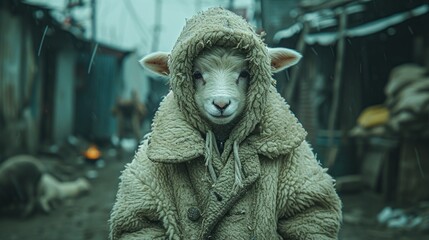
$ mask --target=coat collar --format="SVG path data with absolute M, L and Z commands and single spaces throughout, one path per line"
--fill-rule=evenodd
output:
M 268 93 L 269 94 L 267 104 L 262 118 L 252 135 L 248 137 L 248 142 L 256 148 L 258 153 L 272 159 L 282 155 L 287 154 L 300 145 L 305 139 L 307 133 L 293 113 L 290 111 L 290 107 L 280 95 L 274 87 L 271 87 Z
M 180 111 L 176 101 L 175 101 L 173 93 L 171 91 L 162 101 L 152 123 L 152 130 L 148 142 L 147 154 L 149 159 L 156 162 L 175 163 L 184 162 L 195 158 L 204 154 L 204 144 L 205 144 L 203 136 L 190 125 L 186 120 L 184 116 Z
M 157 162 L 172 163 L 184 162 L 203 155 L 205 147 L 205 133 L 201 133 L 191 126 L 180 111 L 171 91 L 163 100 L 158 111 L 155 116 L 152 126 L 152 132 L 149 141 L 147 153 L 150 160 Z M 257 153 L 270 158 L 274 158 L 280 155 L 288 153 L 302 143 L 305 139 L 306 133 L 302 126 L 291 112 L 285 101 L 277 92 L 273 86 L 268 92 L 269 93 L 267 104 L 262 119 L 255 129 L 248 138 L 244 140 L 251 146 L 255 148 Z

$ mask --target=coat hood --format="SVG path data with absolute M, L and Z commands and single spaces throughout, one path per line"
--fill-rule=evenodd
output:
M 180 109 L 188 122 L 202 133 L 206 133 L 210 130 L 210 126 L 206 120 L 199 115 L 194 99 L 195 90 L 193 84 L 192 75 L 193 61 L 202 50 L 216 46 L 235 48 L 245 53 L 249 63 L 249 70 L 251 77 L 251 81 L 249 85 L 246 105 L 241 119 L 232 131 L 230 135 L 230 140 L 241 142 L 255 127 L 260 120 L 267 101 L 267 93 L 272 82 L 270 60 L 267 49 L 261 38 L 243 18 L 227 10 L 220 8 L 212 8 L 208 10 L 200 13 L 188 20 L 179 37 L 172 51 L 169 59 L 170 81 L 172 91 Z
M 220 154 L 221 161 L 226 164 L 234 164 L 234 188 L 243 186 L 242 163 L 247 164 L 258 159 L 257 153 L 273 158 L 282 154 L 286 154 L 303 142 L 306 134 L 301 125 L 290 111 L 288 106 L 272 84 L 276 82 L 272 77 L 272 62 L 267 48 L 262 39 L 243 18 L 227 10 L 220 8 L 212 8 L 195 16 L 188 20 L 168 58 L 168 69 L 171 87 L 171 91 L 162 102 L 153 122 L 152 131 L 147 150 L 149 159 L 156 162 L 173 163 L 183 162 L 204 155 L 207 167 L 213 182 L 217 181 L 217 175 L 214 168 L 214 162 Z M 201 116 L 195 102 L 195 91 L 192 74 L 194 60 L 202 50 L 214 47 L 224 47 L 237 49 L 246 55 L 250 77 L 250 81 L 247 91 L 245 107 L 239 119 L 235 124 L 224 144 L 223 152 L 219 153 L 215 137 L 208 121 Z M 240 146 L 246 138 L 255 151 L 255 155 L 251 157 L 242 155 L 239 150 Z M 156 67 L 158 60 L 149 58 Z

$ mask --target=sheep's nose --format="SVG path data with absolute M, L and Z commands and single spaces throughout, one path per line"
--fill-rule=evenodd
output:
M 226 109 L 231 103 L 231 101 L 229 100 L 214 100 L 213 103 L 218 110 L 222 111 Z

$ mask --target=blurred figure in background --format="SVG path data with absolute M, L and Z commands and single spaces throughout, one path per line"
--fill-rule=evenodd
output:
M 117 134 L 120 142 L 125 138 L 131 135 L 136 141 L 138 143 L 140 142 L 141 134 L 141 126 L 144 119 L 147 114 L 147 110 L 145 104 L 139 100 L 139 96 L 136 90 L 132 90 L 132 96 L 130 100 L 125 100 L 119 97 L 116 102 L 116 104 L 112 110 L 112 112 L 117 118 Z

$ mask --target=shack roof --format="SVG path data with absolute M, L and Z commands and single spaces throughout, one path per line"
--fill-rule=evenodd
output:
M 340 35 L 338 31 L 338 15 L 345 13 L 351 20 L 342 35 L 350 38 L 367 36 L 384 30 L 401 23 L 409 19 L 427 14 L 429 11 L 429 4 L 425 3 L 410 9 L 397 12 L 381 17 L 375 18 L 365 21 L 352 21 L 357 18 L 353 15 L 366 13 L 366 11 L 371 11 L 368 1 L 358 1 L 350 4 L 342 5 L 332 8 L 317 8 L 317 10 L 313 12 L 304 12 L 295 24 L 287 28 L 276 33 L 273 38 L 274 42 L 278 43 L 283 39 L 292 37 L 302 32 L 305 24 L 308 24 L 311 30 L 304 38 L 305 42 L 311 45 L 315 44 L 326 45 L 330 45 L 335 43 L 339 39 Z M 343 3 L 348 1 L 344 0 Z
M 48 5 L 43 2 L 25 1 L 15 1 L 11 4 L 5 3 L 0 5 L 0 7 L 6 7 L 12 12 L 27 18 L 35 27 L 41 29 L 41 34 L 39 35 L 45 34 L 49 37 L 57 37 L 66 36 L 73 39 L 75 47 L 84 50 L 89 49 L 91 52 L 96 43 L 99 52 L 116 56 L 121 58 L 136 50 L 134 49 L 128 49 L 98 41 L 94 41 L 88 38 L 85 38 L 84 33 L 86 30 L 83 26 L 64 10 L 59 9 Z M 61 41 L 56 44 L 62 45 Z M 50 42 L 55 43 L 55 40 Z

